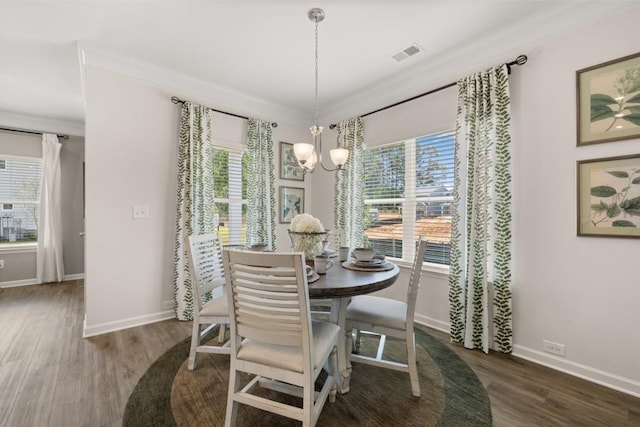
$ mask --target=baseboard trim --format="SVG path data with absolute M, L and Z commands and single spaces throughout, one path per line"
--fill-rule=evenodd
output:
M 636 381 L 603 371 L 584 365 L 557 357 L 546 353 L 518 345 L 514 345 L 513 356 L 530 361 L 573 376 L 607 387 L 636 397 L 640 397 L 640 382 Z
M 450 324 L 436 319 L 421 315 L 415 313 L 414 318 L 415 323 L 432 328 L 445 333 L 450 334 Z
M 583 379 L 636 397 L 640 397 L 640 382 L 636 381 L 570 361 L 542 352 L 518 345 L 514 345 L 514 349 L 512 356 L 519 358 Z M 416 314 L 414 319 L 416 323 L 450 334 L 450 324 L 439 320 Z
M 13 281 L 1 282 L 0 284 L 0 288 L 7 288 L 24 286 L 37 285 L 39 284 L 36 278 L 30 279 L 25 279 Z M 84 273 L 78 274 L 64 275 L 63 281 L 75 280 L 79 280 L 84 279 Z
M 175 319 L 175 312 L 172 310 L 168 310 L 141 316 L 89 326 L 87 325 L 85 317 L 83 328 L 83 338 L 99 335 L 116 331 L 144 325 L 170 319 Z
M 0 283 L 0 288 L 8 288 L 24 286 L 36 285 L 38 284 L 37 279 L 33 278 L 34 279 L 26 279 L 11 281 L 4 282 Z

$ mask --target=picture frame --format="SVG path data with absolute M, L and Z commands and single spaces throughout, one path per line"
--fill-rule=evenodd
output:
M 577 146 L 637 138 L 640 137 L 640 52 L 632 55 L 627 56 L 576 71 L 577 117 Z
M 294 153 L 293 144 L 281 141 L 280 144 L 280 179 L 283 179 L 299 181 L 304 181 L 304 174 L 303 170 L 298 163 Z
M 577 161 L 577 217 L 577 236 L 614 237 L 631 237 L 640 238 L 640 154 L 623 156 Z
M 296 215 L 304 212 L 304 196 L 305 190 L 304 188 L 280 186 L 279 189 L 279 223 L 291 223 L 292 218 Z

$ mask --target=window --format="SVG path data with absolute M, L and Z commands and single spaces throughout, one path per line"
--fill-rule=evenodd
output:
M 451 230 L 451 209 L 453 185 L 455 136 L 454 131 L 449 131 L 381 146 L 365 149 L 365 234 L 370 244 L 379 252 L 391 257 L 398 258 L 411 262 L 415 252 L 413 242 L 421 236 L 426 236 L 429 241 L 424 261 L 444 265 L 449 265 Z
M 2 208 L 0 212 L 0 245 L 5 244 L 31 242 L 37 242 L 38 229 L 41 173 L 42 168 L 40 159 L 13 157 L 0 160 L 4 167 L 3 172 L 0 176 L 0 203 Z
M 218 231 L 220 239 L 222 245 L 244 245 L 246 240 L 246 156 L 242 151 L 217 147 L 214 150 L 214 212 L 219 224 Z

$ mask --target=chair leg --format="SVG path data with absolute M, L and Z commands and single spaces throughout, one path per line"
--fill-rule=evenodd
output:
M 229 385 L 228 392 L 226 413 L 225 420 L 225 427 L 230 427 L 236 425 L 237 412 L 237 408 L 238 404 L 234 399 L 234 395 L 240 387 L 239 378 L 239 374 L 232 365 L 230 370 Z
M 225 341 L 226 325 L 227 324 L 222 323 L 219 325 L 219 329 L 218 340 L 221 346 Z
M 200 338 L 200 325 L 197 317 L 194 317 L 193 321 L 192 336 L 187 368 L 190 370 L 194 370 L 196 366 L 196 358 L 197 352 L 196 350 L 199 344 Z
M 361 331 L 358 329 L 356 329 L 355 340 L 355 352 L 356 354 L 360 353 L 361 341 Z
M 413 332 L 407 333 L 406 340 L 408 363 L 407 361 L 411 384 L 412 394 L 415 397 L 420 397 L 421 392 L 420 391 L 419 381 L 417 369 L 416 359 L 415 336 Z

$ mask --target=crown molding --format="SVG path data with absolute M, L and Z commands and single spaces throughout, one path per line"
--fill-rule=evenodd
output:
M 308 116 L 290 108 L 248 95 L 248 94 L 233 90 L 214 83 L 205 81 L 164 68 L 109 53 L 82 43 L 78 43 L 78 47 L 82 77 L 83 98 L 84 100 L 84 67 L 89 66 L 96 67 L 142 80 L 164 88 L 180 97 L 190 97 L 217 109 L 248 116 L 259 117 L 265 120 L 298 124 L 308 124 L 309 120 Z
M 39 132 L 47 132 L 61 134 L 66 134 L 74 136 L 85 136 L 85 127 L 84 122 L 70 121 L 63 120 L 46 117 L 31 115 L 27 115 L 5 111 L 0 111 L 0 124 L 7 127 L 26 130 L 33 130 Z
M 473 73 L 514 59 L 518 54 L 527 54 L 531 60 L 531 52 L 550 39 L 556 38 L 598 22 L 630 8 L 639 6 L 637 2 L 558 2 L 554 7 L 549 9 L 544 16 L 536 15 L 519 22 L 518 26 L 509 26 L 489 37 L 480 38 L 471 43 L 444 51 L 404 70 L 377 81 L 364 88 L 344 96 L 342 100 L 323 107 L 322 122 L 333 123 L 346 118 L 364 114 L 450 83 Z M 539 28 L 544 28 L 545 37 L 540 36 Z M 567 21 L 566 16 L 571 16 L 571 20 Z

